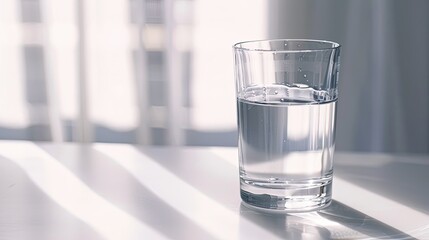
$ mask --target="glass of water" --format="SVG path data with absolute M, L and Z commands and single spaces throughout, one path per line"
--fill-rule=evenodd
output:
M 330 205 L 332 192 L 333 158 L 335 143 L 335 129 L 336 107 L 338 96 L 338 82 L 340 45 L 334 42 L 315 40 L 266 40 L 242 42 L 234 45 L 235 74 L 237 97 L 239 143 L 240 188 L 242 201 L 249 206 L 288 212 L 300 212 L 317 210 Z

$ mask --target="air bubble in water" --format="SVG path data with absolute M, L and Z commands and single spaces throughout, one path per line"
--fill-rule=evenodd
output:
M 263 90 L 262 99 L 264 101 L 268 100 L 265 98 L 267 97 L 266 94 L 266 87 L 263 87 L 262 90 Z
M 278 94 L 278 93 L 277 89 L 275 92 L 274 90 L 274 94 Z
M 302 77 L 307 78 L 307 75 L 305 74 L 302 75 L 304 76 Z
M 303 88 L 309 88 L 309 86 L 305 84 L 302 84 L 298 83 L 294 85 L 294 87 Z
M 299 67 L 298 70 L 298 72 L 302 72 L 302 68 Z
M 280 98 L 280 102 L 285 102 L 288 101 L 284 98 Z

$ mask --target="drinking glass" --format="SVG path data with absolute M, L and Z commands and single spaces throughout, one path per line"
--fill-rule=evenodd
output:
M 234 52 L 239 141 L 240 191 L 243 202 L 249 206 L 287 212 L 300 212 L 317 210 L 330 205 L 332 192 L 333 158 L 335 143 L 335 130 L 336 108 L 338 96 L 338 82 L 340 45 L 336 42 L 317 40 L 281 40 L 250 41 L 237 43 L 233 47 Z

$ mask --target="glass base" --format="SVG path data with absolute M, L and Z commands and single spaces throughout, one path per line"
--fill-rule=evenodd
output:
M 265 183 L 261 184 L 247 180 L 241 179 L 240 189 L 241 197 L 245 204 L 254 207 L 267 210 L 272 210 L 282 212 L 305 212 L 319 210 L 326 207 L 331 203 L 332 189 L 332 181 L 331 178 L 329 180 L 315 183 L 313 181 L 306 183 L 293 184 L 293 185 L 285 187 L 285 183 L 280 185 L 277 183 L 269 184 Z

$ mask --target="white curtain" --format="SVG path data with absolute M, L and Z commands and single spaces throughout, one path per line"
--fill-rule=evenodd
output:
M 339 108 L 337 112 L 337 131 L 336 146 L 338 150 L 389 152 L 429 152 L 429 26 L 429 1 L 369 0 L 358 1 L 348 0 L 325 0 L 313 1 L 307 0 L 297 1 L 290 0 L 286 1 L 276 1 L 271 4 L 270 10 L 273 14 L 271 20 L 269 38 L 309 38 L 333 40 L 342 43 L 340 79 L 340 91 Z
M 94 141 L 168 145 L 236 145 L 235 105 L 231 45 L 237 41 L 272 38 L 307 38 L 332 40 L 342 44 L 340 80 L 340 95 L 337 130 L 337 150 L 389 152 L 429 152 L 429 30 L 429 2 L 422 0 L 359 0 L 257 0 L 253 1 L 239 0 L 111 0 L 2 0 L 0 11 L 0 113 L 0 139 L 12 139 L 90 142 Z
M 116 142 L 164 145 L 223 145 L 232 146 L 236 144 L 235 105 L 232 58 L 232 44 L 240 40 L 264 38 L 266 31 L 266 1 L 256 0 L 249 4 L 247 0 L 230 1 L 226 0 L 108 0 L 4 0 L 0 9 L 0 101 L 0 139 L 16 139 L 41 141 Z M 247 11 L 241 11 L 244 4 Z

